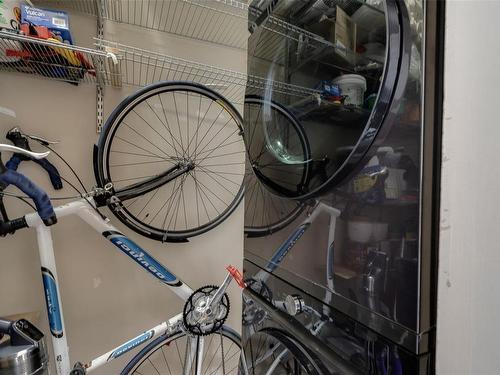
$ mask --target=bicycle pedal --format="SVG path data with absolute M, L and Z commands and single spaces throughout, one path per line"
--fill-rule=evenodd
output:
M 242 273 L 234 266 L 230 265 L 229 264 L 226 268 L 226 269 L 232 277 L 242 289 L 247 287 L 247 285 L 244 280 Z

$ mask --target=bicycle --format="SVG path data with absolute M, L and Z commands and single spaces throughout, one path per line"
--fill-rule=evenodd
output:
M 135 231 L 161 241 L 185 241 L 191 236 L 201 234 L 219 224 L 234 210 L 241 199 L 243 191 L 242 186 L 223 204 L 227 206 L 210 216 L 206 207 L 206 217 L 202 223 L 201 217 L 185 217 L 185 225 L 182 229 L 171 221 L 166 224 L 170 209 L 178 216 L 180 204 L 186 209 L 185 185 L 188 178 L 193 181 L 195 200 L 205 194 L 195 173 L 197 166 L 203 175 L 204 161 L 221 148 L 208 145 L 222 132 L 223 140 L 217 143 L 223 148 L 238 144 L 239 140 L 230 139 L 235 135 L 241 137 L 241 120 L 235 109 L 219 95 L 199 85 L 182 82 L 162 82 L 145 88 L 127 98 L 111 115 L 97 149 L 96 161 L 101 161 L 96 169 L 99 186 L 82 194 L 80 198 L 54 208 L 48 194 L 16 170 L 20 160 L 44 160 L 50 152 L 36 153 L 29 150 L 28 140 L 33 139 L 50 149 L 51 142 L 39 137 L 28 136 L 17 129 L 10 131 L 15 140 L 26 143 L 26 148 L 0 143 L 0 160 L 2 151 L 14 152 L 8 168 L 0 161 L 0 184 L 3 188 L 13 184 L 34 201 L 36 210 L 16 219 L 10 220 L 4 207 L 0 210 L 0 235 L 4 236 L 26 228 L 32 228 L 36 231 L 42 270 L 42 278 L 57 375 L 84 375 L 143 345 L 143 348 L 124 368 L 120 374 L 136 374 L 157 373 L 161 370 L 173 374 L 213 374 L 248 373 L 238 333 L 224 324 L 229 312 L 229 300 L 226 291 L 233 278 L 241 287 L 245 286 L 239 271 L 228 265 L 228 273 L 220 286 L 209 285 L 193 290 L 146 251 L 115 228 L 98 209 L 108 205 L 117 217 Z M 186 303 L 182 312 L 133 338 L 89 362 L 70 365 L 51 231 L 50 227 L 60 219 L 74 214 L 104 237 L 139 266 L 171 290 Z M 117 138 L 125 139 L 122 126 L 132 130 L 130 118 L 124 122 L 132 112 L 146 116 L 144 112 L 139 110 L 138 105 L 150 108 L 149 117 L 155 115 L 170 135 L 170 151 L 176 155 L 155 158 L 158 164 L 168 160 L 170 168 L 156 168 L 156 174 L 132 178 L 125 181 L 136 181 L 132 185 L 120 184 L 119 173 L 111 173 L 114 167 L 111 162 L 113 152 L 128 152 L 112 145 Z M 179 119 L 177 134 L 160 119 L 154 105 L 167 99 L 177 101 L 175 94 L 184 95 L 184 104 L 189 105 L 192 98 L 200 104 L 194 118 L 198 118 L 193 134 L 189 135 L 191 114 L 186 112 L 187 135 L 181 131 Z M 163 207 L 167 207 L 162 225 L 143 222 L 144 216 L 124 204 L 128 200 L 138 201 L 146 197 L 142 213 L 161 190 L 170 188 L 173 194 Z M 148 148 L 142 147 L 143 153 L 129 151 L 131 158 L 152 157 L 151 149 L 160 146 L 152 141 Z M 200 134 L 200 129 L 207 126 L 204 120 L 208 117 L 210 125 Z M 216 123 L 224 111 L 223 124 Z M 172 115 L 163 112 L 165 121 Z M 215 135 L 208 135 L 215 125 Z M 178 206 L 171 206 L 176 196 Z M 225 128 L 230 123 L 236 130 Z M 146 163 L 137 161 L 136 167 Z M 144 121 L 145 126 L 152 127 L 150 123 Z M 173 180 L 174 187 L 167 187 Z M 168 148 L 161 150 L 167 155 Z M 146 140 L 147 131 L 142 134 Z M 177 120 L 180 113 L 176 110 Z M 202 142 L 208 136 L 209 140 Z

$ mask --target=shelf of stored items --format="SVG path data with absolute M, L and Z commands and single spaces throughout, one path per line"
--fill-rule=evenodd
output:
M 365 127 L 372 110 L 352 105 L 347 105 L 337 102 L 326 100 L 318 93 L 316 93 L 297 100 L 288 105 L 287 109 L 294 113 L 297 118 L 302 121 L 326 121 L 333 126 L 347 126 L 351 128 L 357 126 Z
M 96 40 L 97 48 L 110 52 L 118 58 L 119 66 L 116 70 L 121 72 L 121 80 L 125 85 L 142 86 L 162 80 L 179 80 L 192 81 L 209 86 L 234 103 L 241 104 L 246 94 L 255 93 L 261 93 L 264 89 L 298 99 L 316 94 L 316 90 L 276 81 L 268 80 L 262 77 L 258 77 L 197 62 L 129 46 L 114 42 L 103 40 Z
M 122 77 L 116 69 L 119 65 L 116 56 L 109 52 L 75 46 L 62 43 L 55 39 L 45 40 L 27 36 L 13 32 L 0 30 L 0 71 L 24 73 L 76 84 L 83 82 L 120 85 L 118 78 Z
M 277 93 L 299 99 L 316 94 L 316 90 L 267 79 L 163 54 L 132 47 L 122 44 L 96 38 L 96 47 L 92 49 L 64 44 L 54 40 L 44 40 L 6 31 L 0 31 L 0 71 L 24 73 L 46 78 L 69 82 L 74 84 L 85 83 L 118 86 L 124 85 L 141 86 L 163 80 L 183 80 L 201 83 L 213 88 L 234 103 L 242 103 L 244 95 L 250 92 L 270 89 Z
M 245 50 L 248 36 L 247 14 L 248 8 L 247 3 L 236 0 L 103 0 L 43 0 L 38 2 L 42 5 L 60 9 L 64 9 L 95 16 L 101 12 L 104 19 L 120 23 L 128 24 L 157 31 L 164 32 Z

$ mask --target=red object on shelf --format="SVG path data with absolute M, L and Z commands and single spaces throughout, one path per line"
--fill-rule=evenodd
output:
M 20 57 L 25 58 L 32 57 L 32 56 L 31 52 L 24 50 L 21 51 L 17 50 L 8 49 L 5 51 L 7 57 Z
M 42 39 L 46 39 L 50 38 L 51 33 L 47 27 L 43 26 L 30 25 L 26 23 L 24 23 L 20 25 L 20 29 L 25 35 Z M 30 31 L 34 31 L 36 33 L 34 33 Z
M 241 288 L 246 288 L 247 286 L 245 282 L 244 281 L 243 276 L 239 270 L 235 267 L 231 265 L 226 266 L 226 270 L 230 273 L 233 278 Z

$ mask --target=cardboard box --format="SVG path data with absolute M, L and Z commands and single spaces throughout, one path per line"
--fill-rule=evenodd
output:
M 336 12 L 336 20 L 335 25 L 334 36 L 333 41 L 335 45 L 339 50 L 338 52 L 346 56 L 351 52 L 356 52 L 356 36 L 357 30 L 356 23 L 337 5 Z
M 335 45 L 337 53 L 347 58 L 350 58 L 356 50 L 356 40 L 357 28 L 356 24 L 347 14 L 343 9 L 338 6 L 336 8 L 336 15 L 335 19 L 323 16 L 318 23 L 311 25 L 308 30 L 330 41 Z

